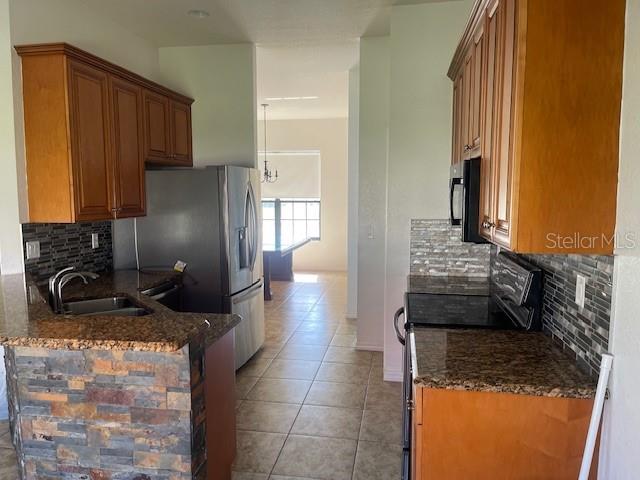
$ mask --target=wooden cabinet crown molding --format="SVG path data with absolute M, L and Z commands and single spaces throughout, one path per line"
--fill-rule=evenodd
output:
M 471 12 L 469 19 L 455 52 L 449 67 L 447 74 L 451 80 L 455 80 L 458 73 L 464 64 L 465 59 L 468 54 L 470 46 L 473 41 L 478 29 L 478 26 L 482 24 L 484 20 L 484 14 L 487 7 L 493 0 L 476 0 Z
M 58 43 L 19 45 L 14 47 L 16 51 L 21 57 L 51 54 L 60 54 L 80 61 L 84 63 L 103 70 L 162 95 L 167 96 L 179 102 L 191 105 L 194 101 L 192 98 L 176 92 L 117 65 L 67 43 L 60 42 Z

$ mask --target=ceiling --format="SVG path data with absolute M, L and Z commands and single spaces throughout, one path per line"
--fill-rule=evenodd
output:
M 349 70 L 358 63 L 358 40 L 340 42 L 330 42 L 312 45 L 282 46 L 258 46 L 256 53 L 257 77 L 257 94 L 258 104 L 269 103 L 267 119 L 339 118 L 348 117 L 348 88 Z M 290 97 L 319 97 L 312 99 L 292 99 L 272 100 L 277 98 Z M 260 122 L 263 118 L 263 110 L 259 107 L 258 118 Z
M 93 10 L 113 20 L 159 46 L 177 46 L 248 42 L 259 43 L 284 43 L 317 42 L 353 39 L 366 35 L 384 35 L 388 33 L 390 11 L 392 5 L 427 3 L 435 0 L 152 0 L 84 0 Z M 186 14 L 190 10 L 205 10 L 211 15 L 201 19 Z
M 358 63 L 358 39 L 363 36 L 388 35 L 392 6 L 427 3 L 440 0 L 109 0 L 81 0 L 92 10 L 112 20 L 159 47 L 239 43 L 249 42 L 257 44 L 257 82 L 258 118 L 262 120 L 261 103 L 269 103 L 268 119 L 330 118 L 348 117 L 348 70 Z M 312 96 L 318 99 L 272 101 L 265 98 L 299 97 Z M 199 18 L 186 14 L 191 10 L 203 10 L 209 13 L 207 17 Z

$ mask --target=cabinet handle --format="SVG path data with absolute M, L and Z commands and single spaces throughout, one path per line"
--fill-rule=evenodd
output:
M 486 229 L 491 228 L 495 226 L 495 223 L 484 220 L 482 224 L 482 227 Z

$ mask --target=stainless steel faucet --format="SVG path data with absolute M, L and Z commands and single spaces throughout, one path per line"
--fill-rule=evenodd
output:
M 55 312 L 57 312 L 56 299 L 56 284 L 59 278 L 66 273 L 74 270 L 76 268 L 72 266 L 63 269 L 56 273 L 50 277 L 48 282 L 49 302 L 50 305 Z
M 62 270 L 50 278 L 49 283 L 49 293 L 52 309 L 57 313 L 63 313 L 62 290 L 65 285 L 75 278 L 81 278 L 85 284 L 88 284 L 88 279 L 96 279 L 100 277 L 97 273 L 83 271 L 79 272 L 74 271 L 74 267 L 69 267 Z

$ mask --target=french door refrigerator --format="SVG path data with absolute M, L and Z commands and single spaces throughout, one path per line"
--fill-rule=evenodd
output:
M 139 269 L 172 268 L 177 261 L 185 262 L 182 310 L 192 312 L 235 313 L 243 318 L 235 330 L 236 369 L 242 366 L 263 344 L 265 335 L 264 314 L 262 251 L 259 172 L 255 169 L 231 166 L 221 166 L 198 169 L 150 170 L 146 171 L 147 216 L 135 220 L 135 238 Z

